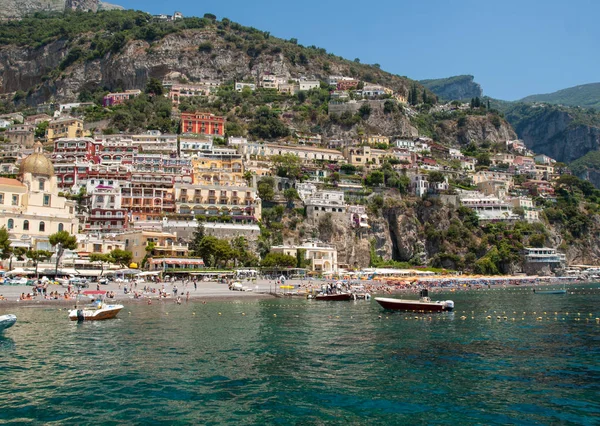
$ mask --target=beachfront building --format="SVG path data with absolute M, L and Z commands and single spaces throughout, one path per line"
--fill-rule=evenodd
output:
M 78 234 L 79 222 L 75 214 L 75 203 L 63 197 L 58 195 L 58 186 L 52 163 L 43 153 L 42 145 L 38 142 L 34 149 L 34 153 L 25 158 L 20 164 L 19 173 L 19 179 L 0 178 L 0 227 L 7 227 L 12 247 L 24 247 L 41 250 L 52 250 L 49 241 L 49 236 L 59 231 L 66 231 L 72 234 Z
M 124 250 L 132 252 L 132 261 L 139 265 L 148 253 L 150 257 L 184 257 L 188 255 L 189 251 L 187 244 L 180 242 L 176 234 L 162 232 L 138 230 L 134 230 L 115 235 L 116 240 L 124 243 Z M 149 246 L 153 249 L 147 250 Z
M 283 245 L 271 247 L 271 253 L 279 253 L 295 257 L 302 255 L 304 259 L 310 262 L 310 266 L 308 266 L 312 271 L 320 273 L 334 273 L 338 271 L 337 249 L 333 246 L 328 245 L 318 241 L 307 241 L 299 245 Z
M 523 271 L 529 275 L 548 275 L 555 270 L 566 266 L 566 254 L 558 253 L 556 249 L 545 247 L 541 248 L 525 247 L 523 253 Z

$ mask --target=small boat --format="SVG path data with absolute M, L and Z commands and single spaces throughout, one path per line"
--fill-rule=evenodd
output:
M 420 292 L 420 300 L 387 298 L 376 297 L 375 300 L 385 309 L 391 310 L 414 311 L 431 311 L 435 312 L 450 311 L 454 310 L 454 303 L 452 300 L 440 301 L 433 301 L 429 298 L 427 289 L 422 289 Z
M 350 293 L 329 293 L 331 294 L 324 293 L 320 293 L 314 296 L 310 295 L 309 294 L 308 298 L 312 298 L 316 300 L 329 301 L 345 301 L 352 300 L 354 296 Z
M 104 304 L 104 298 L 107 291 L 97 290 L 89 290 L 81 293 L 81 296 L 91 298 L 91 303 L 85 305 L 81 307 L 75 306 L 75 308 L 69 311 L 69 319 L 78 322 L 94 320 L 103 320 L 115 318 L 118 313 L 122 310 L 124 306 L 119 304 Z
M 11 327 L 15 324 L 17 320 L 17 316 L 10 314 L 6 314 L 8 315 L 0 315 L 0 332 Z

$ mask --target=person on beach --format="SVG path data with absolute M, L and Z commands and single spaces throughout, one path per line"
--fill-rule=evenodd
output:
M 186 302 L 188 302 L 190 298 L 190 295 L 189 290 L 186 294 Z

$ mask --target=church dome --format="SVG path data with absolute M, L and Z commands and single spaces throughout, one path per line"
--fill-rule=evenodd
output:
M 20 165 L 19 174 L 22 176 L 27 173 L 34 175 L 40 175 L 50 177 L 54 176 L 54 168 L 52 162 L 43 153 L 43 148 L 41 143 L 37 142 L 34 147 L 34 152 L 30 155 L 23 159 Z

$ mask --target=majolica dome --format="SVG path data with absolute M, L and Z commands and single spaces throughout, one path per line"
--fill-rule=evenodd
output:
M 52 162 L 43 153 L 43 147 L 41 143 L 37 142 L 34 147 L 34 152 L 23 160 L 20 165 L 19 174 L 22 176 L 27 173 L 49 177 L 54 176 L 54 168 Z

